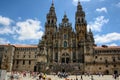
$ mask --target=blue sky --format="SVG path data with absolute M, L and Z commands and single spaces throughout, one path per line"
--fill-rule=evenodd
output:
M 8 43 L 15 44 L 38 44 L 39 41 L 44 32 L 44 27 L 46 20 L 46 15 L 48 12 L 50 8 L 52 1 L 53 0 L 0 0 L 0 44 L 4 44 Z M 86 14 L 86 18 L 88 26 L 87 27 L 92 29 L 93 35 L 94 33 L 95 43 L 98 45 L 103 45 L 103 44 L 111 46 L 120 46 L 120 0 L 80 0 L 82 7 Z M 54 4 L 57 17 L 57 23 L 58 25 L 61 21 L 65 12 L 66 12 L 67 16 L 72 24 L 73 29 L 74 27 L 75 19 L 75 15 L 76 7 L 78 0 L 54 0 Z

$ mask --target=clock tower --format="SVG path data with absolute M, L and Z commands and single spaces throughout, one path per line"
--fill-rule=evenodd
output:
M 75 16 L 75 27 L 77 36 L 77 40 L 80 41 L 86 40 L 85 39 L 85 37 L 87 33 L 87 23 L 85 19 L 85 12 L 84 12 L 80 3 L 80 1 L 78 1 L 77 10 Z

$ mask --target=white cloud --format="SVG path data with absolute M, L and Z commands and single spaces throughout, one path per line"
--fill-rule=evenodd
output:
M 119 2 L 115 5 L 118 7 L 120 7 L 120 2 Z
M 16 31 L 19 36 L 18 37 L 19 40 L 29 40 L 32 39 L 30 40 L 34 39 L 32 40 L 36 39 L 40 39 L 43 34 L 43 31 L 41 30 L 42 28 L 40 24 L 40 21 L 31 19 L 27 19 L 26 21 L 22 22 L 17 22 L 16 24 L 17 28 Z
M 10 43 L 10 42 L 3 38 L 0 38 L 0 44 L 3 44 Z
M 0 16 L 0 34 L 13 34 L 14 32 L 13 30 L 12 32 L 11 22 L 12 24 L 13 20 L 7 17 Z
M 114 33 L 110 33 L 105 35 L 96 35 L 95 38 L 95 42 L 99 44 L 103 44 L 110 43 L 114 41 L 119 41 L 120 39 L 120 33 L 112 32 Z
M 13 29 L 9 27 L 11 26 L 4 26 L 0 28 L 0 34 L 13 34 L 15 32 L 12 30 Z
M 104 16 L 100 16 L 94 19 L 96 20 L 94 22 L 90 22 L 88 25 L 88 29 L 91 28 L 92 30 L 98 32 L 96 31 L 100 32 L 102 28 L 103 25 L 108 23 L 109 21 L 109 19 L 105 19 Z
M 97 8 L 96 11 L 99 12 L 103 12 L 107 13 L 107 8 L 105 7 L 101 7 L 103 8 Z
M 112 44 L 106 44 L 109 46 L 119 46 L 115 43 L 110 43 Z
M 10 22 L 13 22 L 10 18 L 6 17 L 0 16 L 0 24 L 5 25 L 3 26 L 8 26 L 12 23 Z
M 73 4 L 76 5 L 77 5 L 77 4 L 79 0 L 73 0 Z M 90 0 L 80 0 L 80 2 L 88 2 L 92 0 Z

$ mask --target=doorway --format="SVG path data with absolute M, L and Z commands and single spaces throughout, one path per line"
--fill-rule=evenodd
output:
M 107 69 L 105 73 L 108 75 L 109 73 L 109 71 Z
M 118 71 L 116 70 L 114 70 L 114 74 L 118 74 Z
M 68 53 L 64 53 L 63 55 L 62 53 L 61 63 L 67 63 L 67 65 L 70 61 L 70 57 Z
M 35 65 L 34 67 L 34 72 L 36 72 L 37 71 L 37 67 Z
M 65 71 L 64 67 L 62 70 L 62 73 L 66 72 Z

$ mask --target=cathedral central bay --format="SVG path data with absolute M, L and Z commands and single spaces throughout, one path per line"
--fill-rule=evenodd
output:
M 51 65 L 52 69 L 52 71 L 56 71 L 54 72 L 61 71 L 72 72 L 76 70 L 77 71 L 81 71 L 81 73 L 84 72 L 84 63 L 87 57 L 85 57 L 86 55 L 90 58 L 92 59 L 93 50 L 94 40 L 93 35 L 90 29 L 88 33 L 87 30 L 87 23 L 85 19 L 85 12 L 84 12 L 80 3 L 78 1 L 77 10 L 75 13 L 75 31 L 72 27 L 72 24 L 70 23 L 68 18 L 67 17 L 66 13 L 65 13 L 59 26 L 57 26 L 57 18 L 54 5 L 53 2 L 48 13 L 46 17 L 45 30 L 45 34 L 43 36 L 41 41 L 40 41 L 38 46 L 41 53 L 38 54 L 40 54 L 45 53 L 44 49 L 46 50 L 47 62 Z

